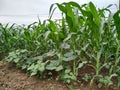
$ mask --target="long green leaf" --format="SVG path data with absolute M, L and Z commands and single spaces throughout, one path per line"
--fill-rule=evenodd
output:
M 118 38 L 120 41 L 120 10 L 116 12 L 113 17 L 114 19 L 115 24 L 117 31 Z

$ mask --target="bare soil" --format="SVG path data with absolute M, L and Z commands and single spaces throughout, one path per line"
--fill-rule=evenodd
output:
M 81 84 L 75 86 L 75 87 L 69 86 L 69 89 L 64 83 L 63 83 L 59 81 L 55 80 L 41 79 L 35 76 L 34 77 L 30 77 L 26 72 L 16 68 L 14 64 L 7 63 L 2 61 L 0 61 L 0 90 L 91 90 L 90 89 L 89 83 L 88 85 L 87 82 L 84 86 L 80 85 Z M 106 88 L 98 89 L 96 83 L 94 86 L 94 90 L 106 90 L 104 89 Z M 112 89 L 107 89 L 110 90 L 114 90 Z M 83 71 L 82 72 L 83 74 Z M 71 89 L 70 88 L 71 87 Z

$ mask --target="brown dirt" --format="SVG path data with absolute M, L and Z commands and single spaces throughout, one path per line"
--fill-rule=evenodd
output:
M 21 70 L 16 68 L 14 64 L 9 64 L 5 62 L 1 61 L 0 62 L 0 90 L 69 90 L 71 89 L 66 86 L 66 85 L 59 81 L 53 80 L 45 80 L 44 78 L 44 80 L 34 76 L 35 77 L 30 77 L 25 71 L 21 71 Z M 90 90 L 89 84 L 86 84 L 86 86 L 76 85 L 78 86 L 73 88 L 72 86 L 72 90 Z M 106 90 L 104 89 L 98 89 L 96 85 L 94 86 L 94 90 Z M 108 89 L 111 90 L 113 89 Z

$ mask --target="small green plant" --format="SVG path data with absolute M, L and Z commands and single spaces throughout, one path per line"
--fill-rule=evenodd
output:
M 10 62 L 16 63 L 16 66 L 23 69 L 29 68 L 28 67 L 32 62 L 33 61 L 28 61 L 28 59 L 30 56 L 30 52 L 29 52 L 25 49 L 21 50 L 17 50 L 9 53 L 9 54 L 5 59 L 5 61 Z
M 98 87 L 101 88 L 102 86 L 103 83 L 106 88 L 107 90 L 111 84 L 112 86 L 113 84 L 112 78 L 118 76 L 115 74 L 110 75 L 112 76 L 103 76 L 105 77 L 101 76 L 100 77 Z
M 31 76 L 39 74 L 37 75 L 41 75 L 39 76 L 43 78 L 44 77 L 45 77 L 44 73 L 43 73 L 45 70 L 45 65 L 47 64 L 41 61 L 37 61 L 37 62 L 30 65 L 27 70 L 29 71 Z
M 85 74 L 82 79 L 83 80 L 86 82 L 87 82 L 92 78 L 91 75 L 87 74 Z

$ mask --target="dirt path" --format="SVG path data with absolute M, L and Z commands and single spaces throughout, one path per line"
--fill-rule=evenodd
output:
M 0 90 L 68 90 L 68 88 L 63 84 L 57 81 L 53 80 L 43 80 L 39 79 L 36 77 L 31 77 L 29 76 L 23 71 L 16 69 L 14 65 L 13 64 L 3 63 L 1 60 L 0 62 Z

